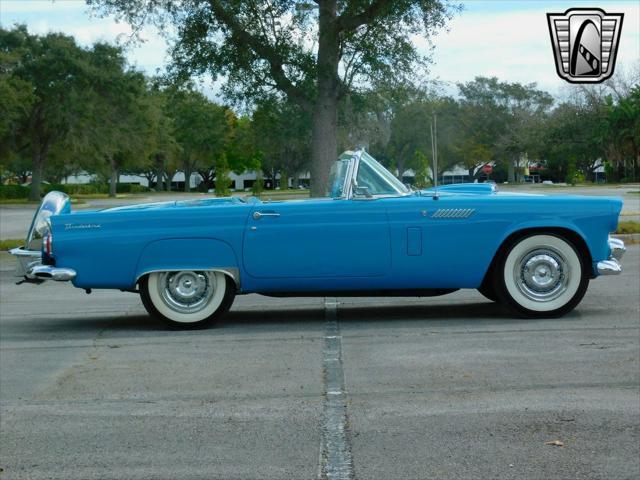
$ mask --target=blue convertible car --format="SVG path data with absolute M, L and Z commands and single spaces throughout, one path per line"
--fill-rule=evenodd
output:
M 18 274 L 33 283 L 48 279 L 72 282 L 74 286 L 88 290 L 98 288 L 138 292 L 149 313 L 174 325 L 194 327 L 208 324 L 227 312 L 237 294 L 257 293 L 270 296 L 379 295 L 429 296 L 446 294 L 461 288 L 478 289 L 486 298 L 503 303 L 518 314 L 530 317 L 563 315 L 573 309 L 583 297 L 590 281 L 600 275 L 620 274 L 624 244 L 608 235 L 616 229 L 622 202 L 616 198 L 532 195 L 501 193 L 491 184 L 445 185 L 436 190 L 413 191 L 405 186 L 365 151 L 343 153 L 332 168 L 327 197 L 295 201 L 264 201 L 234 197 L 155 203 L 72 213 L 68 196 L 55 191 L 47 195 L 36 213 L 24 246 L 11 252 L 19 258 Z

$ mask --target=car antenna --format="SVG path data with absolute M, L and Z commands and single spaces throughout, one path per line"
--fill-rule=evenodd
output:
M 435 112 L 433 116 L 433 121 L 431 124 L 432 155 L 433 159 L 433 176 L 434 186 L 433 199 L 438 201 L 439 197 L 437 189 L 438 183 L 437 158 L 437 118 Z

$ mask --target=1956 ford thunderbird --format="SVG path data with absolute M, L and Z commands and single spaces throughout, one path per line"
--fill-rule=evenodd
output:
M 11 251 L 19 260 L 18 275 L 35 284 L 45 280 L 69 281 L 81 289 L 117 289 L 139 293 L 148 313 L 175 326 L 200 327 L 215 321 L 229 309 L 237 294 L 257 293 L 270 296 L 430 296 L 446 294 L 462 288 L 477 289 L 488 299 L 503 303 L 517 314 L 532 317 L 557 317 L 570 311 L 582 300 L 590 281 L 601 275 L 620 274 L 624 243 L 609 236 L 616 228 L 623 201 L 617 198 L 533 195 L 501 193 L 491 184 L 459 184 L 415 192 L 405 186 L 365 151 L 343 153 L 331 169 L 328 197 L 294 201 L 261 201 L 255 198 L 218 198 L 146 204 L 72 213 L 68 196 L 52 191 L 42 201 L 27 236 L 25 246 Z

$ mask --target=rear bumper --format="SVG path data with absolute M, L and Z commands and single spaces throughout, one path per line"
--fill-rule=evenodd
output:
M 620 260 L 626 251 L 626 248 L 622 240 L 614 238 L 609 238 L 609 242 L 610 254 L 609 259 L 598 262 L 596 268 L 599 275 L 617 275 L 621 273 L 623 269 Z
M 21 247 L 10 250 L 10 253 L 16 257 L 18 261 L 16 272 L 16 276 L 27 278 L 29 280 L 44 280 L 67 281 L 73 280 L 76 276 L 75 270 L 67 268 L 59 268 L 49 265 L 42 265 L 42 253 L 38 251 L 28 250 Z
M 27 271 L 33 266 L 40 265 L 42 264 L 42 254 L 40 251 L 28 250 L 22 247 L 10 249 L 9 253 L 15 256 L 17 260 L 17 266 L 15 272 L 16 276 L 22 277 L 26 276 Z

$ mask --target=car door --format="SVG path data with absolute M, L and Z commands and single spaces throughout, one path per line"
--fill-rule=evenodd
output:
M 391 260 L 389 227 L 385 207 L 381 202 L 373 201 L 319 199 L 301 201 L 262 203 L 256 204 L 248 216 L 243 242 L 243 261 L 246 272 L 255 278 L 326 278 L 383 276 L 390 270 Z

